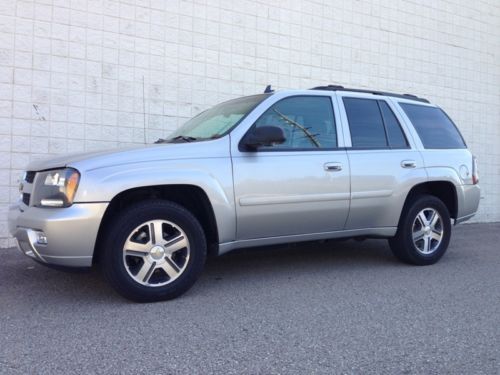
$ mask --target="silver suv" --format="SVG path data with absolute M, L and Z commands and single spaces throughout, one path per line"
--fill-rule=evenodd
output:
M 310 90 L 273 92 L 268 88 L 265 93 L 227 101 L 197 115 L 168 138 L 148 146 L 66 156 L 30 163 L 20 185 L 21 199 L 9 211 L 9 227 L 24 254 L 46 265 L 86 268 L 98 262 L 108 280 L 120 294 L 135 301 L 154 301 L 174 298 L 189 289 L 202 272 L 207 254 L 220 255 L 237 248 L 293 242 L 339 238 L 387 238 L 395 256 L 405 262 L 417 265 L 432 265 L 444 255 L 450 241 L 451 225 L 470 219 L 477 212 L 480 196 L 476 162 L 455 125 L 442 109 L 417 96 L 344 88 L 340 86 L 322 86 Z

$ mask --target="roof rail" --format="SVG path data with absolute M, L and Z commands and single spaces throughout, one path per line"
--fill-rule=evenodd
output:
M 319 86 L 311 88 L 311 90 L 316 90 L 339 91 L 344 91 L 364 93 L 371 93 L 369 94 L 388 96 L 395 97 L 427 103 L 429 103 L 428 99 L 418 97 L 418 96 L 410 94 L 398 94 L 389 92 L 377 91 L 365 89 L 356 89 L 346 88 L 340 85 L 328 85 L 326 86 Z

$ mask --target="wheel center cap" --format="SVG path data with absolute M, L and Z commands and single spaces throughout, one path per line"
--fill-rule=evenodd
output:
M 157 246 L 152 247 L 150 251 L 150 254 L 153 259 L 158 260 L 164 257 L 165 253 L 165 251 L 163 247 L 161 246 L 155 245 Z
M 428 235 L 431 233 L 431 228 L 428 226 L 426 226 L 424 230 L 425 234 Z

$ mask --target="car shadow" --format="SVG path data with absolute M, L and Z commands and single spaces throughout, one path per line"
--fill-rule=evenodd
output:
M 209 258 L 204 271 L 194 288 L 185 295 L 189 298 L 208 293 L 226 293 L 228 289 L 222 285 L 231 285 L 233 294 L 238 292 L 234 288 L 235 284 L 245 289 L 246 283 L 287 282 L 291 276 L 298 277 L 313 274 L 319 276 L 334 273 L 352 272 L 375 268 L 394 267 L 396 261 L 392 255 L 386 241 L 378 240 L 357 241 L 353 240 L 343 241 L 332 240 L 328 241 L 260 247 L 236 250 L 220 257 Z M 51 269 L 36 263 L 22 255 L 17 250 L 11 249 L 12 253 L 4 264 L 0 265 L 0 299 L 13 293 L 34 302 L 46 303 L 50 301 L 56 303 L 67 303 L 71 301 L 80 304 L 121 304 L 129 302 L 116 294 L 106 282 L 99 269 L 95 267 L 86 272 L 70 272 Z
M 337 270 L 353 269 L 393 266 L 396 262 L 385 240 L 368 240 L 364 241 L 350 240 L 343 241 L 339 240 L 320 241 L 303 243 L 240 249 L 220 257 L 215 257 L 208 260 L 204 273 L 206 277 L 240 277 L 247 276 L 251 278 L 258 270 L 259 276 L 276 276 L 282 274 L 287 274 L 291 271 L 296 272 L 311 272 L 320 273 L 325 271 L 330 272 L 333 268 Z

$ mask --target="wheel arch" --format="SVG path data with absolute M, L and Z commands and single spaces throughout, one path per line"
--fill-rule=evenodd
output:
M 191 212 L 197 219 L 200 223 L 205 233 L 207 240 L 207 247 L 209 255 L 217 255 L 218 251 L 219 237 L 218 228 L 213 206 L 206 192 L 200 187 L 196 185 L 182 184 L 170 184 L 166 185 L 160 185 L 144 186 L 128 189 L 120 192 L 113 197 L 108 206 L 102 218 L 99 228 L 93 258 L 93 263 L 99 262 L 104 237 L 115 216 L 128 207 L 139 202 L 154 199 L 161 199 L 171 201 L 182 206 Z
M 425 194 L 434 196 L 441 200 L 444 203 L 448 210 L 451 218 L 456 219 L 458 215 L 458 196 L 456 186 L 452 182 L 444 180 L 436 181 L 429 181 L 418 184 L 412 187 L 407 194 L 400 217 L 401 219 L 411 203 L 416 197 Z

